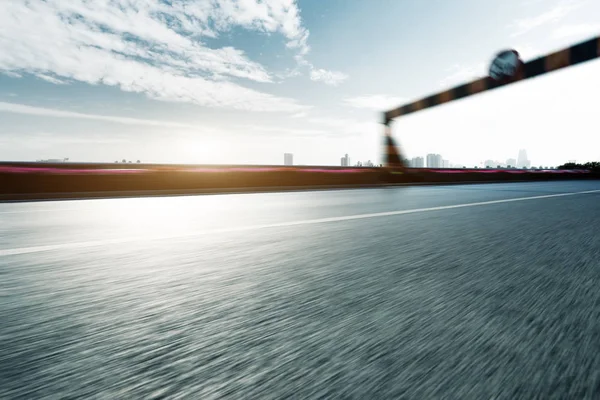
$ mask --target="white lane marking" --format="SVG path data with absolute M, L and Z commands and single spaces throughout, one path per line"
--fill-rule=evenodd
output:
M 426 189 L 427 191 L 457 189 L 465 188 L 470 190 L 482 188 L 487 190 L 496 191 L 496 187 L 501 185 L 505 188 L 511 188 L 524 186 L 536 188 L 539 186 L 548 186 L 548 182 L 513 182 L 509 183 L 497 182 L 476 182 L 478 183 L 456 184 L 422 185 L 418 187 L 416 183 L 404 185 L 398 184 L 383 185 L 376 188 L 385 189 L 407 188 L 422 189 Z M 157 197 L 164 198 L 160 196 L 139 196 L 132 195 L 132 197 L 95 197 L 78 199 L 74 198 L 60 199 L 52 199 L 47 201 L 59 200 L 66 202 L 73 202 L 95 200 L 136 200 L 140 199 L 145 200 L 154 199 Z M 54 209 L 50 208 L 17 210 L 0 211 L 0 215 L 5 214 L 14 214 L 46 212 L 85 211 L 94 211 L 84 207 L 76 208 L 60 208 Z M 292 194 L 316 192 L 325 191 L 326 188 L 318 188 L 310 190 L 298 190 L 282 192 L 254 192 L 240 193 L 234 192 L 234 194 L 261 194 L 265 195 L 276 194 Z M 374 188 L 368 188 L 354 187 L 350 189 L 363 190 L 371 190 Z M 147 191 L 146 194 L 151 193 L 160 193 L 168 191 Z M 178 195 L 167 196 L 164 197 L 170 198 L 183 197 Z M 215 195 L 224 195 L 228 193 L 215 193 Z M 533 192 L 530 190 L 522 189 L 523 192 Z M 75 196 L 81 195 L 78 193 L 70 193 Z M 569 182 L 559 181 L 558 183 L 571 183 Z M 193 195 L 198 191 L 191 191 Z M 26 199 L 22 203 L 29 203 Z M 14 203 L 21 203 L 21 200 Z M 335 191 L 333 188 L 328 190 Z M 107 192 L 107 196 L 111 194 Z
M 600 189 L 594 190 L 516 198 L 505 199 L 471 203 L 405 210 L 334 217 L 266 224 L 226 228 L 177 234 L 152 236 L 143 236 L 114 239 L 80 242 L 8 249 L 0 249 L 0 257 L 5 256 L 27 254 L 53 250 L 74 249 L 144 241 L 173 239 L 194 237 L 198 236 L 249 231 L 262 229 L 316 224 L 364 219 L 381 217 L 402 215 L 461 208 L 506 203 L 541 199 L 561 197 L 595 193 L 600 193 Z

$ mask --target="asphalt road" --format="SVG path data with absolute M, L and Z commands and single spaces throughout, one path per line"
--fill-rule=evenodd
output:
M 0 399 L 230 398 L 234 399 L 391 398 L 432 399 L 600 398 L 600 181 L 553 182 L 393 188 L 343 191 L 92 200 L 0 204 Z

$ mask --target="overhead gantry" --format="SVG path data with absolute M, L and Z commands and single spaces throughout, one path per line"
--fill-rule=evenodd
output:
M 488 76 L 455 87 L 387 111 L 383 113 L 384 135 L 384 165 L 390 169 L 402 171 L 407 167 L 403 160 L 402 153 L 392 137 L 391 128 L 392 121 L 400 117 L 443 104 L 478 94 L 514 83 L 533 78 L 561 69 L 580 64 L 600 57 L 600 35 L 564 49 L 540 57 L 524 63 L 515 50 L 506 50 L 497 54 L 490 65 Z

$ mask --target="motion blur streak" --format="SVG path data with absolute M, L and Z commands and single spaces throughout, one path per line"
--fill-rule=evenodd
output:
M 271 224 L 235 227 L 205 231 L 200 231 L 168 235 L 133 237 L 127 237 L 103 241 L 99 241 L 79 242 L 11 249 L 0 249 L 0 256 L 34 253 L 38 252 L 63 249 L 71 249 L 134 242 L 145 240 L 163 240 L 199 236 L 204 235 L 228 233 L 249 231 L 261 229 L 284 227 L 335 222 L 350 221 L 350 220 L 381 217 L 444 210 L 455 208 L 470 207 L 510 202 L 532 200 L 595 193 L 600 192 L 600 189 L 578 192 L 564 193 L 536 196 L 496 200 L 472 203 L 405 210 L 375 213 L 316 219 L 284 222 Z M 19 211 L 12 211 L 15 213 L 21 212 Z
M 90 174 L 95 175 L 101 174 L 105 175 L 136 174 L 159 171 L 172 171 L 196 173 L 221 173 L 244 172 L 274 172 L 291 171 L 309 173 L 327 173 L 331 174 L 348 173 L 360 173 L 365 172 L 368 168 L 328 168 L 286 167 L 252 167 L 246 168 L 238 167 L 218 168 L 220 167 L 202 168 L 187 168 L 165 167 L 165 166 L 150 168 L 141 167 L 131 168 L 83 168 L 79 169 L 67 168 L 50 168 L 30 167 L 0 166 L 0 172 L 10 173 L 31 174 L 70 175 Z M 568 170 L 546 169 L 535 170 L 504 169 L 442 169 L 416 168 L 412 170 L 426 171 L 444 174 L 452 174 L 485 173 L 538 174 L 542 173 L 549 174 L 589 174 L 590 170 Z
M 397 188 L 341 191 L 0 204 L 0 250 L 49 247 L 44 252 L 4 255 L 0 260 L 0 399 L 75 398 L 249 398 L 270 399 L 293 398 L 597 398 L 600 394 L 600 196 L 599 181 L 552 182 Z M 63 245 L 92 242 L 102 245 L 80 248 Z

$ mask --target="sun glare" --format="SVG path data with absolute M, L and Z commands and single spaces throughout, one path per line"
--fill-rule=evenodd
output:
M 182 163 L 199 164 L 222 164 L 228 162 L 224 148 L 224 143 L 215 139 L 198 137 L 200 138 L 186 138 L 181 140 L 175 141 L 173 151 L 176 159 L 181 160 Z

